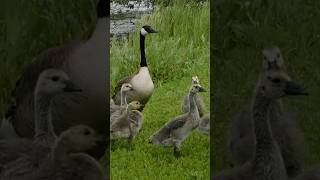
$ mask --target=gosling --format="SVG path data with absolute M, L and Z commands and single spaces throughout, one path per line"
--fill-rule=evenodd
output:
M 197 93 L 206 91 L 203 87 L 198 84 L 193 84 L 190 89 L 189 92 L 189 104 L 190 108 L 188 112 L 173 119 L 164 125 L 160 130 L 150 137 L 149 143 L 162 146 L 165 147 L 174 147 L 174 153 L 173 153 L 176 158 L 180 158 L 180 148 L 181 144 L 191 133 L 194 129 L 198 127 L 200 119 L 199 111 L 198 111 L 195 100 L 195 97 Z
M 120 93 L 121 95 L 120 97 L 121 101 L 120 105 L 116 105 L 113 99 L 110 100 L 110 113 L 112 113 L 116 111 L 122 106 L 126 106 L 127 104 L 127 94 L 128 92 L 133 90 L 133 89 L 132 85 L 128 83 L 126 83 L 122 84 L 122 85 Z
M 24 177 L 25 180 L 55 180 L 59 179 L 70 180 L 106 180 L 105 174 L 100 164 L 94 158 L 84 152 L 90 149 L 97 145 L 99 141 L 104 141 L 104 138 L 98 136 L 93 129 L 87 126 L 83 125 L 77 125 L 61 133 L 55 142 L 51 151 L 38 170 L 28 176 Z
M 132 101 L 127 105 L 126 109 L 114 122 L 111 126 L 111 136 L 110 136 L 112 140 L 114 139 L 127 138 L 129 144 L 132 144 L 133 139 L 134 139 L 139 132 L 142 126 L 143 120 L 143 114 L 139 111 L 138 111 L 142 106 L 141 102 L 136 101 Z
M 200 117 L 202 117 L 204 113 L 205 109 L 205 106 L 202 99 L 199 95 L 195 95 L 195 99 L 196 105 L 198 109 Z M 186 113 L 189 112 L 189 107 L 190 109 L 189 103 L 189 99 L 188 95 L 186 95 L 183 100 L 181 107 L 181 109 L 182 113 Z M 197 76 L 193 76 L 192 79 L 192 84 L 200 84 L 200 82 Z
M 210 114 L 206 114 L 208 115 L 203 116 L 200 120 L 199 126 L 198 127 L 198 131 L 204 134 L 210 134 Z

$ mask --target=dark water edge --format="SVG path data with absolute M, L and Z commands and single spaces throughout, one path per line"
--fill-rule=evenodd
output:
M 128 1 L 124 3 L 120 3 L 112 2 L 111 5 L 111 25 L 110 27 L 111 37 L 126 37 L 132 32 L 135 30 L 136 21 L 143 15 L 152 13 L 154 9 L 154 4 L 149 1 Z

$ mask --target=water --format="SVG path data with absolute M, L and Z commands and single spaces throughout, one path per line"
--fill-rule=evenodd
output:
M 130 1 L 126 4 L 121 4 L 112 2 L 111 5 L 111 24 L 110 28 L 111 36 L 123 37 L 134 31 L 135 29 L 136 20 L 144 14 L 148 14 L 152 12 L 154 10 L 154 6 L 148 1 Z

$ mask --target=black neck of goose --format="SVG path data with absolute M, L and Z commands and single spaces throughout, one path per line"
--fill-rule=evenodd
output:
M 102 18 L 109 17 L 110 15 L 110 3 L 107 3 L 107 0 L 99 0 L 98 4 L 96 9 L 98 18 Z
M 147 61 L 145 55 L 145 36 L 143 36 L 140 32 L 140 48 L 141 58 L 140 67 L 147 67 Z

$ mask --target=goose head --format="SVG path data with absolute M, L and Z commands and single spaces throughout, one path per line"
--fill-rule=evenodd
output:
M 152 26 L 146 25 L 141 28 L 140 33 L 142 36 L 146 36 L 151 33 L 156 33 L 158 32 L 151 27 Z
M 308 93 L 298 84 L 291 80 L 291 79 L 286 73 L 277 71 L 271 71 L 264 75 L 260 83 L 260 89 L 263 95 L 271 99 L 277 99 L 286 96 L 309 95 L 308 94 Z
M 265 47 L 262 52 L 263 58 L 263 66 L 264 70 L 276 70 L 283 69 L 284 67 L 284 63 L 280 49 L 276 46 L 267 46 L 269 47 Z
M 190 92 L 196 94 L 194 93 L 205 92 L 207 91 L 199 84 L 193 84 L 190 89 Z
M 143 107 L 143 105 L 138 101 L 133 101 L 131 102 L 127 105 L 131 108 L 129 109 L 136 110 L 137 110 Z
M 70 80 L 68 76 L 64 71 L 56 69 L 49 69 L 44 71 L 39 75 L 39 76 L 36 87 L 35 92 L 36 95 L 39 94 L 50 96 L 58 95 L 59 94 L 65 92 L 77 92 L 81 91 L 81 89 L 76 87 Z
M 200 84 L 200 82 L 198 78 L 198 76 L 193 76 L 192 79 L 192 84 Z
M 87 126 L 83 125 L 78 125 L 72 127 L 65 131 L 61 133 L 59 140 L 62 141 L 63 145 L 64 145 L 71 148 L 72 149 L 71 151 L 75 153 L 78 152 L 83 152 L 89 150 L 97 145 L 97 143 L 104 140 L 102 137 L 96 135 L 95 131 L 91 128 Z
M 121 90 L 122 92 L 126 92 L 134 90 L 133 89 L 132 85 L 129 83 L 124 83 L 123 85 L 122 83 Z

